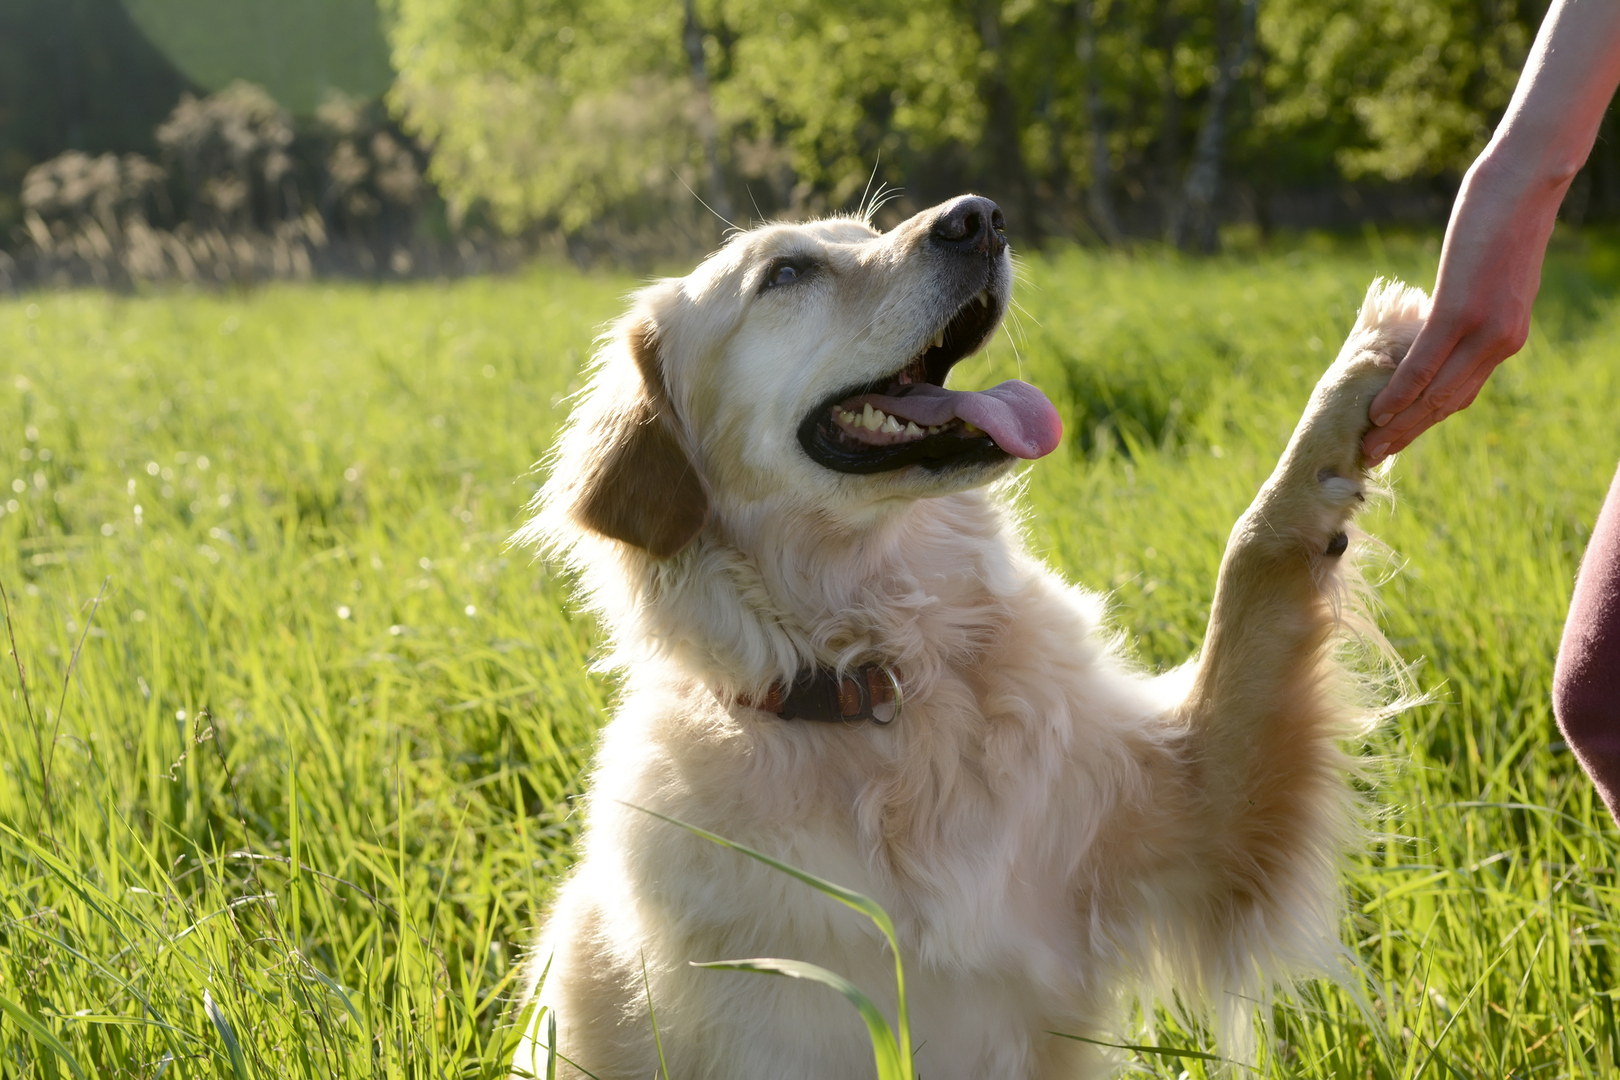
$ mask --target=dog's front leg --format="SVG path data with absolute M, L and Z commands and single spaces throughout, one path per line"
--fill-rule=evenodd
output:
M 1388 380 L 1395 361 L 1375 348 L 1361 348 L 1335 362 L 1320 382 L 1277 467 L 1231 533 L 1221 565 L 1205 641 L 1186 708 L 1209 796 L 1236 799 L 1227 809 L 1243 816 L 1269 785 L 1285 781 L 1290 763 L 1279 755 L 1277 741 L 1313 737 L 1333 705 L 1335 672 L 1329 646 L 1348 597 L 1341 586 L 1351 557 L 1347 526 L 1365 499 L 1366 477 L 1359 444 L 1367 429 L 1366 410 L 1373 396 Z
M 1416 331 L 1421 293 L 1372 293 L 1388 311 L 1369 310 L 1317 387 L 1276 469 L 1234 529 L 1222 562 L 1205 642 L 1181 718 L 1186 739 L 1185 833 L 1198 887 L 1192 897 L 1202 948 L 1247 955 L 1264 969 L 1320 959 L 1297 955 L 1313 935 L 1335 936 L 1336 862 L 1353 822 L 1340 741 L 1354 731 L 1357 719 L 1347 680 L 1332 654 L 1335 629 L 1354 612 L 1354 591 L 1344 587 L 1353 553 L 1347 532 L 1352 515 L 1363 505 L 1367 479 L 1360 448 L 1370 401 L 1385 382 Z M 1228 978 L 1205 967 L 1200 976 Z

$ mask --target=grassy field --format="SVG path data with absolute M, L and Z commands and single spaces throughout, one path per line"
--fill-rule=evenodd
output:
M 239 295 L 36 294 L 0 304 L 0 571 L 20 665 L 0 668 L 0 1076 L 497 1077 L 511 1046 L 508 1005 L 521 949 L 578 833 L 568 808 L 614 687 L 587 673 L 596 631 L 568 611 L 566 584 L 508 544 L 593 336 L 633 281 L 540 268 L 515 279 L 404 286 L 274 287 Z M 1369 846 L 1348 868 L 1345 937 L 1364 961 L 1366 1013 L 1342 990 L 1315 986 L 1279 1015 L 1268 1077 L 1613 1077 L 1620 909 L 1616 831 L 1558 738 L 1546 703 L 1555 648 L 1577 560 L 1620 448 L 1614 403 L 1620 399 L 1620 247 L 1590 238 L 1555 253 L 1531 343 L 1468 413 L 1429 435 L 1394 467 L 1398 501 L 1363 522 L 1398 553 L 1382 592 L 1385 628 L 1435 702 L 1400 717 L 1368 749 L 1388 759 Z M 1269 468 L 1375 272 L 1432 280 L 1433 244 L 1373 242 L 1207 262 L 1067 253 L 1025 261 L 1019 322 L 957 378 L 982 384 L 1019 373 L 1049 390 L 1065 415 L 1070 445 L 1030 470 L 1032 542 L 1066 573 L 1113 596 L 1114 618 L 1155 666 L 1180 662 L 1197 646 L 1224 535 Z M 1201 1059 L 1136 1054 L 1139 1075 L 1203 1077 Z M 1164 1026 L 1160 1043 L 1198 1047 L 1203 1035 Z

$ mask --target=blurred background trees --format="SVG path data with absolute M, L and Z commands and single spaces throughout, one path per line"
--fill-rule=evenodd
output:
M 393 81 L 380 14 L 368 0 L 0 0 L 0 249 L 0 280 L 92 281 L 113 286 L 154 279 L 226 282 L 335 273 L 403 273 L 488 266 L 491 246 L 466 254 L 433 225 L 434 196 L 422 177 L 423 151 L 390 117 L 381 99 Z
M 852 210 L 865 193 L 890 192 L 887 220 L 962 190 L 984 191 L 1004 203 L 1020 243 L 1168 241 L 1189 250 L 1214 250 L 1226 230 L 1344 228 L 1370 221 L 1440 223 L 1462 173 L 1500 116 L 1546 5 L 1538 0 L 830 0 L 379 0 L 191 0 L 0 0 L 0 231 L 13 251 L 95 247 L 129 216 L 165 232 L 282 238 L 308 263 L 408 272 L 428 248 L 502 236 L 560 240 L 577 256 L 641 260 L 709 247 L 729 221 Z M 1620 215 L 1620 170 L 1609 123 L 1565 210 L 1575 220 Z
M 1004 203 L 1021 239 L 1156 237 L 1202 251 L 1215 247 L 1222 222 L 1246 221 L 1260 228 L 1347 225 L 1369 217 L 1435 221 L 1505 106 L 1545 5 L 1500 0 L 793 0 L 767 7 L 739 1 L 390 0 L 398 77 L 391 98 L 406 127 L 436 147 L 430 172 L 457 213 L 482 205 L 508 226 L 542 221 L 572 232 L 677 213 L 697 190 L 712 206 L 753 217 L 848 208 L 874 180 L 902 191 L 895 215 L 963 189 L 988 191 Z M 1595 211 L 1620 211 L 1606 182 Z

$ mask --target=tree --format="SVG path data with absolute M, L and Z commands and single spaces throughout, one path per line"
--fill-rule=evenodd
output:
M 1530 10 L 1512 0 L 1268 0 L 1260 20 L 1260 39 L 1269 59 L 1264 78 L 1270 102 L 1259 120 L 1266 139 L 1278 143 L 1302 139 L 1348 180 L 1374 178 L 1389 181 L 1460 176 L 1485 144 L 1507 104 L 1544 9 Z
M 646 205 L 659 203 L 697 176 L 695 97 L 682 45 L 683 13 L 677 6 L 622 0 L 395 0 L 392 38 L 398 77 L 391 97 L 409 129 L 434 148 L 430 171 L 457 219 L 476 207 L 505 229 L 516 231 L 537 220 L 576 231 L 615 212 L 634 224 L 646 218 Z
M 1248 63 L 1255 36 L 1257 0 L 1237 0 L 1236 27 L 1227 33 L 1229 39 L 1220 50 L 1221 59 L 1210 88 L 1209 97 L 1194 146 L 1194 153 L 1180 201 L 1171 215 L 1167 238 L 1178 247 L 1197 246 L 1200 250 L 1213 251 L 1216 246 L 1216 197 L 1219 191 L 1222 155 L 1227 136 L 1229 100 Z
M 1076 54 L 1085 75 L 1085 121 L 1088 128 L 1088 162 L 1091 174 L 1087 189 L 1087 204 L 1093 226 L 1106 244 L 1120 243 L 1121 233 L 1114 208 L 1112 156 L 1108 138 L 1109 126 L 1102 99 L 1100 65 L 1096 40 L 1100 29 L 1096 0 L 1077 0 L 1079 34 L 1076 44 Z
M 478 208 L 502 226 L 626 232 L 673 219 L 694 233 L 701 218 L 686 216 L 696 193 L 722 213 L 798 214 L 847 209 L 874 183 L 902 189 L 901 209 L 914 209 L 963 190 L 978 190 L 1007 204 L 1015 240 L 1087 234 L 1112 243 L 1127 235 L 1165 235 L 1178 244 L 1211 250 L 1235 193 L 1291 186 L 1455 178 L 1479 149 L 1507 100 L 1538 15 L 1509 0 L 1013 0 L 789 0 L 767 8 L 748 0 L 391 0 L 397 85 L 392 100 L 409 127 L 434 145 L 433 175 L 458 215 Z

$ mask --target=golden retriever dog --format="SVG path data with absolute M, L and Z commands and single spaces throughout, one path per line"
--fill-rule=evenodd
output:
M 1229 537 L 1200 654 L 1175 672 L 1150 677 L 1125 658 L 1098 596 L 1068 583 L 1027 553 L 1003 477 L 1061 444 L 1059 414 L 1037 388 L 1016 380 L 978 393 L 945 389 L 951 367 L 986 343 L 1008 307 L 1014 276 L 998 207 L 967 195 L 922 212 L 885 234 L 854 218 L 767 225 L 736 235 L 688 276 L 648 285 L 612 330 L 561 437 L 533 520 L 520 534 L 572 569 L 612 645 L 603 664 L 623 674 L 621 699 L 597 749 L 578 863 L 556 897 L 531 962 L 529 1001 L 555 1017 L 561 1075 L 646 1080 L 665 1064 L 672 1080 L 855 1080 L 876 1075 L 863 1022 L 836 992 L 797 980 L 697 969 L 691 963 L 763 956 L 810 961 L 850 978 L 894 1017 L 893 959 L 870 921 L 798 881 L 650 815 L 646 809 L 714 832 L 874 898 L 894 917 L 906 969 L 916 1068 L 926 1080 L 1095 1077 L 1112 1071 L 1110 1051 L 1050 1032 L 1118 1042 L 1133 1000 L 1211 1010 L 1228 1054 L 1252 1054 L 1256 1013 L 1278 985 L 1340 963 L 1338 863 L 1357 832 L 1344 740 L 1365 730 L 1369 715 L 1334 647 L 1357 612 L 1347 529 L 1368 485 L 1359 448 L 1369 403 L 1417 332 L 1427 301 L 1419 290 L 1375 284 L 1339 357 L 1320 381 L 1279 464 Z M 545 1075 L 548 1026 L 528 1029 L 513 1071 Z

